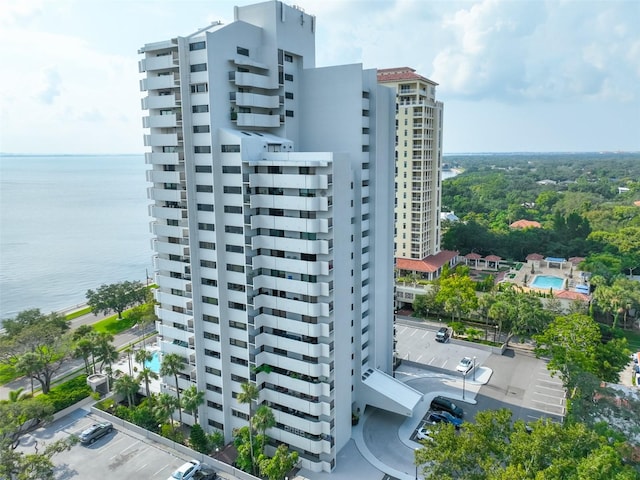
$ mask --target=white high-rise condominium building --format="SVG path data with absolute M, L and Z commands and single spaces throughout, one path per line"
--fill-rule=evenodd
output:
M 436 83 L 416 73 L 414 69 L 405 67 L 378 70 L 378 79 L 379 83 L 393 88 L 396 96 L 396 123 L 395 154 L 396 176 L 395 223 L 395 258 L 421 260 L 440 252 L 440 213 L 442 158 L 442 125 L 443 103 L 435 100 Z
M 271 447 L 284 442 L 299 453 L 303 466 L 314 471 L 332 471 L 338 452 L 351 437 L 352 415 L 370 405 L 410 415 L 421 394 L 395 380 L 392 376 L 393 312 L 393 179 L 394 91 L 378 85 L 375 70 L 363 70 L 360 64 L 315 68 L 315 17 L 275 0 L 235 9 L 235 21 L 229 25 L 215 24 L 189 35 L 146 45 L 140 49 L 143 99 L 146 154 L 151 206 L 159 338 L 162 354 L 175 353 L 185 359 L 178 386 L 182 390 L 194 385 L 207 395 L 197 419 L 206 430 L 218 429 L 231 441 L 233 429 L 247 425 L 250 409 L 236 400 L 242 384 L 250 381 L 259 388 L 257 404 L 270 406 L 278 424 L 267 431 Z M 165 379 L 163 390 L 175 394 L 172 381 Z M 186 423 L 193 423 L 193 416 L 182 414 Z

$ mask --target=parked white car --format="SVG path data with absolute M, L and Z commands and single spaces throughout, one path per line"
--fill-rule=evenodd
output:
M 195 460 L 190 460 L 182 465 L 176 470 L 173 473 L 167 480 L 187 480 L 191 479 L 195 476 L 196 472 L 200 471 L 202 467 L 199 461 Z
M 465 374 L 469 372 L 473 367 L 473 361 L 472 359 L 468 357 L 464 357 L 459 363 L 456 368 L 456 370 Z

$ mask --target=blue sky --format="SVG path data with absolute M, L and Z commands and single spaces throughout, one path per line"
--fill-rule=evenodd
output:
M 439 84 L 436 96 L 445 103 L 444 152 L 565 151 L 640 151 L 640 0 L 475 0 L 294 0 L 304 11 L 317 17 L 316 52 L 317 66 L 362 62 L 365 68 L 411 67 Z M 0 151 L 16 153 L 143 153 L 139 83 L 137 49 L 146 43 L 189 34 L 217 19 L 229 24 L 233 19 L 233 6 L 257 3 L 249 0 L 3 0 L 0 4 L 0 61 L 4 71 L 0 78 Z

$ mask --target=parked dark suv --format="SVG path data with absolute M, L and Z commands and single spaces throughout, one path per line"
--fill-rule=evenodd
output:
M 79 437 L 82 444 L 93 444 L 96 440 L 109 433 L 113 430 L 113 425 L 109 422 L 103 422 L 105 423 L 94 424 L 89 427 L 82 432 Z
M 450 336 L 448 327 L 443 327 L 438 330 L 438 331 L 435 338 L 437 342 L 443 343 L 447 342 Z
M 433 410 L 438 410 L 447 412 L 453 415 L 458 418 L 464 418 L 464 413 L 463 409 L 454 403 L 452 399 L 440 396 L 436 396 L 432 401 L 430 407 Z

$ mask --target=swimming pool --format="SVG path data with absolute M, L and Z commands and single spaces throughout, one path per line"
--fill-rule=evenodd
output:
M 160 371 L 160 364 L 159 351 L 154 351 L 152 355 L 152 357 L 150 361 L 145 361 L 145 367 L 146 367 L 150 369 L 154 372 L 158 374 Z
M 547 275 L 537 275 L 531 284 L 531 287 L 543 289 L 547 289 L 552 288 L 558 290 L 563 288 L 564 283 L 564 279 L 559 277 Z

